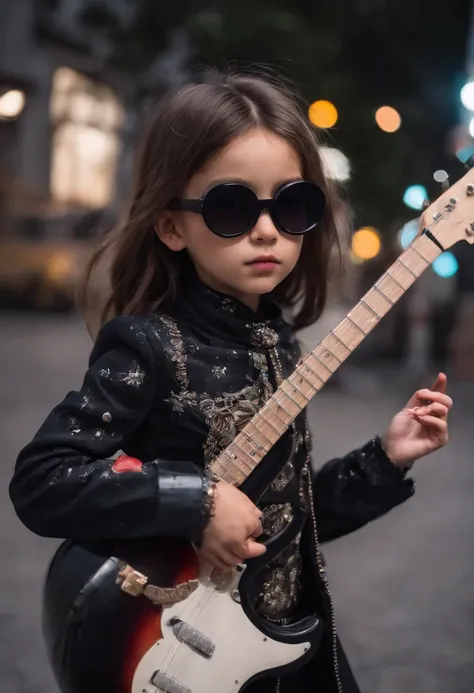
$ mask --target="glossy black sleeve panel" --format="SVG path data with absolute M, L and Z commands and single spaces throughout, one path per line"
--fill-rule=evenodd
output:
M 394 466 L 384 452 L 379 438 L 375 438 L 363 447 L 352 452 L 343 458 L 331 460 L 313 475 L 313 489 L 320 542 L 330 541 L 353 531 L 381 516 L 413 495 L 415 486 L 411 479 L 406 479 L 404 472 Z
M 200 469 L 190 462 L 144 461 L 138 471 L 115 471 L 111 456 L 124 449 L 132 436 L 139 434 L 154 401 L 157 380 L 160 376 L 160 362 L 143 325 L 138 320 L 120 317 L 111 321 L 102 329 L 90 358 L 89 368 L 80 391 L 73 391 L 52 411 L 32 441 L 19 454 L 10 488 L 10 496 L 20 520 L 32 531 L 42 536 L 83 539 L 137 538 L 155 536 L 180 536 L 194 541 L 200 539 L 204 522 L 203 499 L 205 484 Z

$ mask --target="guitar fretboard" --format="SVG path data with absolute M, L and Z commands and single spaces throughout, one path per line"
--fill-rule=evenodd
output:
M 237 486 L 241 485 L 290 426 L 298 415 L 392 307 L 442 252 L 427 236 L 419 236 L 400 256 L 341 322 L 314 350 L 307 354 L 293 373 L 283 381 L 273 395 L 235 438 L 231 444 L 211 463 L 211 470 L 222 480 Z

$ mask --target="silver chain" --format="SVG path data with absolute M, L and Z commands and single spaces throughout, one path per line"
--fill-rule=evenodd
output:
M 329 602 L 331 622 L 332 644 L 332 649 L 334 669 L 338 689 L 338 693 L 344 693 L 340 675 L 337 647 L 337 637 L 334 604 L 332 596 L 330 592 L 326 573 L 321 554 L 316 520 L 313 490 L 311 476 L 311 461 L 310 454 L 308 453 L 305 464 L 304 470 L 308 480 L 308 488 L 310 503 L 310 511 L 312 520 L 315 552 L 318 571 L 324 586 L 325 591 Z

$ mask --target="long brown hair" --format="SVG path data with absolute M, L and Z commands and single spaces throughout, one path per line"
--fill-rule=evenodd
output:
M 332 248 L 338 241 L 335 217 L 338 199 L 332 184 L 325 177 L 319 152 L 320 144 L 300 105 L 300 99 L 284 81 L 271 72 L 262 70 L 230 71 L 226 73 L 210 70 L 200 82 L 191 84 L 167 95 L 157 105 L 140 147 L 130 208 L 124 222 L 110 233 L 90 261 L 80 294 L 80 304 L 86 311 L 91 278 L 101 259 L 109 252 L 111 257 L 110 274 L 110 293 L 101 315 L 101 323 L 116 315 L 134 315 L 169 309 L 186 278 L 193 269 L 187 251 L 171 252 L 159 239 L 153 229 L 154 221 L 174 197 L 179 197 L 187 182 L 213 155 L 236 137 L 255 126 L 263 127 L 287 140 L 301 157 L 303 177 L 319 185 L 327 197 L 327 206 L 323 220 L 316 230 L 305 235 L 299 261 L 293 271 L 272 293 L 273 299 L 283 307 L 299 305 L 293 324 L 296 329 L 309 325 L 319 317 L 326 302 L 329 261 Z

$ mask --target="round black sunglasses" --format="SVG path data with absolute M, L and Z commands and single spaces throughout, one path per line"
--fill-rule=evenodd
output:
M 193 212 L 202 215 L 205 223 L 211 232 L 219 236 L 227 238 L 235 237 L 245 234 L 255 226 L 262 212 L 267 209 L 275 226 L 279 231 L 292 235 L 299 235 L 307 233 L 316 227 L 323 217 L 326 201 L 323 191 L 313 183 L 305 181 L 295 181 L 282 186 L 271 199 L 259 199 L 253 191 L 246 185 L 234 183 L 224 183 L 214 186 L 200 199 L 174 199 L 167 208 L 171 210 Z

